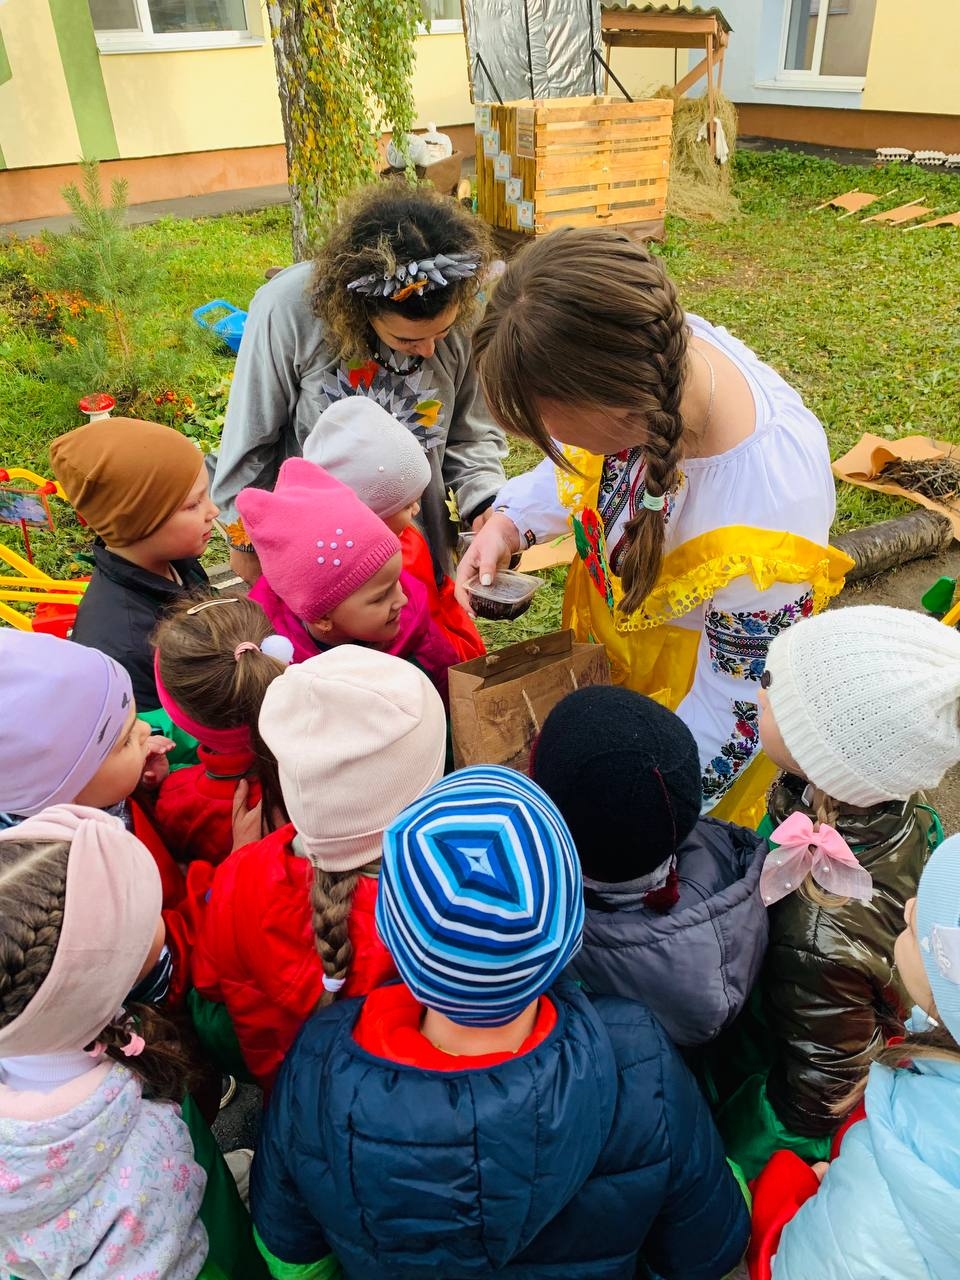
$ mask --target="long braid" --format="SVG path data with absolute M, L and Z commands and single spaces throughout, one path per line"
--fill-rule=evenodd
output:
M 646 490 L 653 496 L 667 495 L 679 485 L 684 426 L 680 410 L 686 367 L 688 336 L 684 314 L 677 301 L 673 284 L 664 276 L 661 290 L 666 313 L 660 321 L 648 321 L 644 328 L 644 336 L 649 335 L 650 348 L 647 354 L 649 385 L 643 387 L 645 370 L 638 370 L 637 413 L 643 416 L 647 437 L 644 445 Z M 620 565 L 624 595 L 621 611 L 629 615 L 637 610 L 655 585 L 661 570 L 665 538 L 665 511 L 653 511 L 642 506 L 624 527 L 628 544 Z
M 493 417 L 504 428 L 535 442 L 558 466 L 572 469 L 548 429 L 554 406 L 627 410 L 621 448 L 636 442 L 644 450 L 648 493 L 657 497 L 678 486 L 684 426 L 680 408 L 688 359 L 689 334 L 676 292 L 660 260 L 616 229 L 568 229 L 559 229 L 531 243 L 512 259 L 493 291 L 484 316 L 472 338 L 480 384 Z M 629 614 L 640 607 L 660 574 L 664 543 L 664 513 L 643 508 L 626 525 L 627 548 L 619 566 L 624 591 L 623 610 Z
M 364 872 L 377 870 L 380 863 L 372 863 L 363 868 L 346 871 L 326 871 L 315 864 L 311 888 L 312 919 L 315 943 L 326 978 L 339 982 L 346 978 L 353 956 L 353 947 L 349 936 L 348 925 L 353 896 L 360 877 Z M 325 988 L 317 1002 L 316 1009 L 323 1008 L 334 1000 L 336 992 Z
M 51 970 L 63 926 L 70 844 L 65 841 L 10 840 L 0 843 L 0 1028 L 8 1026 L 26 1009 Z M 139 1076 L 145 1096 L 180 1101 L 196 1074 L 183 1048 L 183 1030 L 151 1006 L 133 1005 L 123 1011 L 97 1036 L 109 1055 Z M 121 1051 L 130 1039 L 131 1019 L 147 1044 L 141 1055 L 128 1059 Z M 72 1011 L 64 1009 L 65 1020 Z
M 63 922 L 69 844 L 63 841 L 35 843 L 4 842 L 0 847 L 0 1027 L 5 1027 L 23 1012 L 50 970 L 59 940 Z
M 809 806 L 815 817 L 814 829 L 818 830 L 822 825 L 836 826 L 840 812 L 837 802 L 820 788 L 812 787 L 809 799 Z M 849 898 L 834 894 L 823 888 L 813 879 L 812 875 L 808 875 L 802 885 L 802 892 L 813 904 L 826 909 L 837 908 L 847 904 Z

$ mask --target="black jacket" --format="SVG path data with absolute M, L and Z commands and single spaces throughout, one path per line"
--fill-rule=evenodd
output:
M 891 1036 L 903 1034 L 903 1018 L 911 1003 L 894 968 L 893 944 L 902 930 L 904 903 L 916 894 L 918 881 L 937 836 L 933 817 L 919 796 L 905 802 L 895 801 L 864 810 L 842 807 L 835 826 L 873 878 L 874 892 L 869 904 L 854 900 L 827 910 L 802 891 L 792 893 L 771 907 L 769 947 L 762 979 L 766 1014 L 779 1050 L 767 1080 L 767 1096 L 781 1122 L 798 1135 L 818 1137 L 831 1133 L 839 1122 L 829 1106 L 865 1076 L 876 1050 Z M 811 813 L 804 800 L 806 782 L 785 774 L 769 793 L 768 810 L 775 826 L 795 812 Z
M 208 578 L 198 560 L 193 558 L 172 563 L 183 585 L 155 575 L 113 553 L 98 539 L 94 546 L 95 569 L 80 606 L 71 637 L 74 641 L 100 650 L 117 660 L 128 671 L 139 711 L 150 711 L 159 708 L 153 670 L 153 653 L 150 637 L 164 611 L 186 594 L 208 587 Z

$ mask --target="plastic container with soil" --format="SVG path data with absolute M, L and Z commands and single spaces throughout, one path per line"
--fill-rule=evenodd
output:
M 506 570 L 498 572 L 489 586 L 482 586 L 476 576 L 466 584 L 471 609 L 477 616 L 491 620 L 512 620 L 522 615 L 529 607 L 535 593 L 543 584 L 542 579 L 526 574 Z

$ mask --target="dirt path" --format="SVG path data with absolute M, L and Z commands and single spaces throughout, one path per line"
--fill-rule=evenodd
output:
M 900 568 L 845 589 L 838 598 L 833 607 L 869 604 L 881 604 L 921 611 L 920 597 L 942 575 L 956 578 L 960 577 L 960 545 L 953 543 L 946 553 L 940 556 L 912 562 Z M 946 835 L 960 831 L 960 765 L 947 774 L 942 784 L 930 798 L 940 814 Z

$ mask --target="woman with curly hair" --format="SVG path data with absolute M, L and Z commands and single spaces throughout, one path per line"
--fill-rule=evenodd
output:
M 418 438 L 430 461 L 431 479 L 421 501 L 421 518 L 438 577 L 449 570 L 455 531 L 445 500 L 451 490 L 462 520 L 479 523 L 503 482 L 504 437 L 487 413 L 471 363 L 470 330 L 491 251 L 484 227 L 454 201 L 427 189 L 386 181 L 360 190 L 344 205 L 339 219 L 313 262 L 298 263 L 279 273 L 255 294 L 238 356 L 212 488 L 233 543 L 231 565 L 249 583 L 259 576 L 259 564 L 236 516 L 235 497 L 245 487 L 272 488 L 282 460 L 299 453 L 323 409 L 345 397 L 364 393 L 399 419 Z

